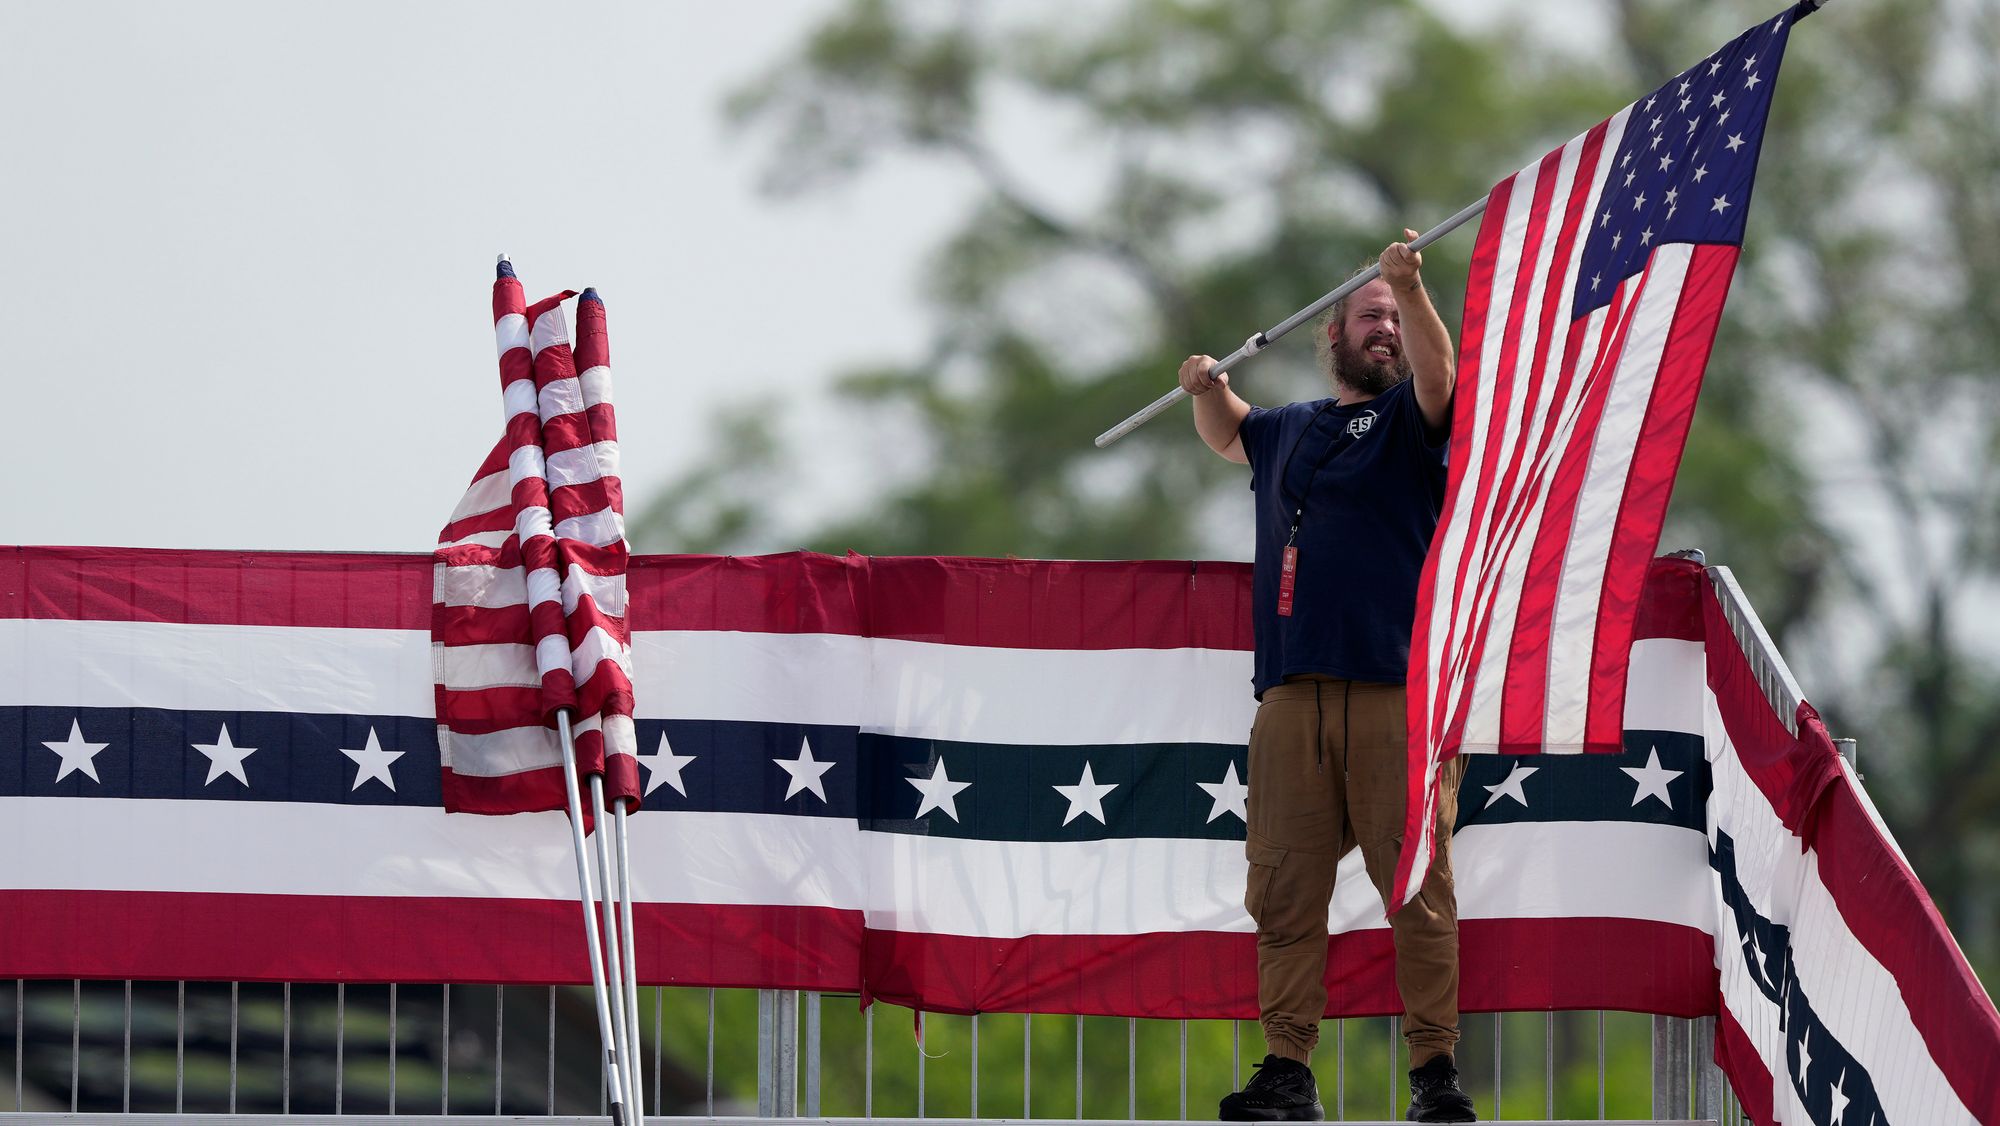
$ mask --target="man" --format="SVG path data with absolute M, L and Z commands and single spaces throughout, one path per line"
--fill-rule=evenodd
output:
M 1259 1001 L 1269 1053 L 1245 1088 L 1221 1100 L 1224 1120 L 1315 1120 L 1324 1116 L 1309 1063 L 1327 1001 L 1328 907 L 1340 855 L 1358 843 L 1370 879 L 1386 900 L 1403 833 L 1407 763 L 1404 683 L 1417 588 L 1443 498 L 1455 364 L 1452 342 L 1420 279 L 1421 256 L 1399 241 L 1380 255 L 1381 276 L 1331 308 L 1320 324 L 1320 351 L 1335 397 L 1267 410 L 1252 407 L 1233 393 L 1208 356 L 1191 356 L 1180 368 L 1180 383 L 1193 396 L 1197 432 L 1218 455 L 1251 466 L 1257 531 L 1253 594 L 1257 712 L 1249 746 L 1246 908 L 1257 924 Z M 1459 1088 L 1452 1053 L 1459 1036 L 1457 923 L 1448 847 L 1462 766 L 1455 760 L 1443 773 L 1436 852 L 1419 897 L 1390 916 L 1411 1067 L 1411 1121 L 1474 1122 L 1472 1102 Z

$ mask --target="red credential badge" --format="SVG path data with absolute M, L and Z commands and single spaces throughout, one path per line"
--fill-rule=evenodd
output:
M 1297 546 L 1287 545 L 1283 551 L 1277 606 L 1277 615 L 1288 617 L 1292 615 L 1298 554 Z

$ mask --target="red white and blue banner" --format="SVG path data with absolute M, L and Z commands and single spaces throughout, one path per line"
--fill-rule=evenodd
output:
M 1447 496 L 1419 589 L 1409 668 L 1410 814 L 1390 903 L 1397 907 L 1415 897 L 1430 859 L 1437 771 L 1452 754 L 1619 753 L 1633 622 L 1741 244 L 1768 110 L 1792 22 L 1813 9 L 1801 3 L 1733 40 L 1652 92 L 1493 187 L 1473 252 L 1463 321 Z
M 1242 905 L 1245 744 L 1252 715 L 1248 567 L 1234 563 L 1079 563 L 791 555 L 756 558 L 634 557 L 628 582 L 645 807 L 631 817 L 639 958 L 647 983 L 847 990 L 935 1010 L 1254 1018 L 1254 933 Z M 433 575 L 430 557 L 7 548 L 0 560 L 0 977 L 582 983 L 570 838 L 561 813 L 468 819 L 444 812 L 430 672 Z M 1471 758 L 1454 839 L 1467 1011 L 1600 1007 L 1723 1018 L 1719 1050 L 1753 1114 L 1762 1090 L 1778 1109 L 1758 1121 L 1857 1121 L 1866 1097 L 1892 1122 L 2000 1121 L 2000 1021 L 1859 788 L 1813 724 L 1794 739 L 1763 702 L 1695 564 L 1656 561 L 1640 598 L 1620 754 Z M 1398 1012 L 1383 912 L 1351 855 L 1331 910 L 1330 1015 Z

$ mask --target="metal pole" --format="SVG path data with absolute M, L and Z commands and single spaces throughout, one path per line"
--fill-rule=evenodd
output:
M 1689 1112 L 1689 1061 L 1687 1040 L 1679 1018 L 1655 1015 L 1652 1019 L 1653 1036 L 1652 1051 L 1653 1090 L 1652 1099 L 1652 1113 L 1655 1118 L 1669 1120 L 1684 1120 Z
M 821 996 L 816 990 L 804 993 L 806 1008 L 805 1049 L 805 1116 L 815 1118 L 820 1116 L 821 1054 Z M 975 1015 L 974 1037 L 975 1041 L 974 1104 L 976 1117 L 977 1094 L 976 1047 L 976 1019 Z
M 1692 1115 L 1695 1119 L 1714 1119 L 1719 1121 L 1723 1113 L 1723 1076 L 1715 1060 L 1716 1017 L 1701 1017 L 1692 1023 L 1693 1063 L 1696 1073 L 1694 1087 L 1694 1105 Z
M 494 1115 L 498 1118 L 503 1112 L 504 1044 L 504 985 L 496 984 L 494 988 L 495 1023 L 494 1070 L 493 1082 L 494 1104 Z
M 558 711 L 557 718 L 563 761 L 567 807 L 582 904 L 587 946 L 600 1033 L 610 1109 L 615 1126 L 623 1126 L 624 1102 L 618 1078 L 620 1067 L 609 1006 L 595 910 L 595 902 L 584 839 L 581 800 L 576 774 L 576 758 L 570 717 L 567 711 Z
M 1023 1110 L 1022 1119 L 1032 1119 L 1031 1083 L 1032 1067 L 1032 1014 L 1023 1012 Z
M 621 800 L 614 803 L 615 854 L 619 883 L 619 898 L 622 921 L 622 968 L 624 973 L 626 1022 L 628 1026 L 629 1064 L 631 1075 L 631 1097 L 630 1118 L 635 1124 L 644 1123 L 645 1113 L 643 1094 L 642 1043 L 639 1030 L 637 973 L 631 883 L 631 866 L 627 814 L 631 801 Z
M 388 1111 L 392 1116 L 396 1113 L 397 1091 L 398 1031 L 398 984 L 393 982 L 389 984 L 388 1032 L 389 1036 L 389 1076 Z
M 1545 1118 L 1555 1119 L 1555 1015 L 1553 1011 L 1545 1012 Z
M 124 1009 L 122 1083 L 122 1114 L 131 1112 L 133 982 L 127 978 L 124 982 Z
M 1243 346 L 1217 362 L 1212 370 L 1215 375 L 1228 371 L 1345 297 L 1379 278 L 1379 264 L 1371 266 L 1270 329 L 1252 335 Z M 1098 436 L 1094 445 L 1104 449 L 1188 396 L 1185 390 L 1177 385 L 1173 390 Z M 1485 210 L 1487 200 L 1483 197 L 1421 235 L 1409 244 L 1413 250 L 1421 250 Z
M 622 966 L 622 944 L 620 933 L 618 882 L 614 867 L 614 850 L 611 840 L 613 829 L 605 820 L 604 780 L 601 774 L 592 774 L 589 779 L 589 799 L 596 822 L 595 840 L 600 879 L 600 897 L 606 989 L 609 1000 L 614 1050 L 619 1066 L 627 1121 L 632 1117 L 636 1083 L 635 1064 L 625 1009 L 626 1002 Z
M 971 1056 L 970 1117 L 977 1119 L 979 1102 L 979 1014 L 975 1011 L 970 1018 Z M 809 1114 L 817 1115 L 817 1111 L 809 1110 Z

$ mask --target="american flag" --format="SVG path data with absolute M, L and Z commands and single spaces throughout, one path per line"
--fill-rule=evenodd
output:
M 625 583 L 627 560 L 603 303 L 590 289 L 578 301 L 580 340 L 573 353 L 560 303 L 576 294 L 567 291 L 528 306 L 512 266 L 502 261 L 493 288 L 493 312 L 506 417 L 505 430 L 442 532 L 434 558 L 433 673 L 445 804 L 455 812 L 506 813 L 563 808 L 566 790 L 553 723 L 558 710 L 573 714 L 579 771 L 606 774 L 607 800 L 638 797 Z
M 1654 548 L 1740 245 L 1773 86 L 1792 22 L 1813 8 L 1802 3 L 1749 31 L 1588 131 L 1496 185 L 1489 197 L 1468 280 L 1447 500 L 1420 583 L 1409 670 L 1410 813 L 1391 903 L 1398 907 L 1414 896 L 1431 855 L 1436 771 L 1453 753 L 1614 753 L 1619 750 L 1627 658 L 1638 595 Z

